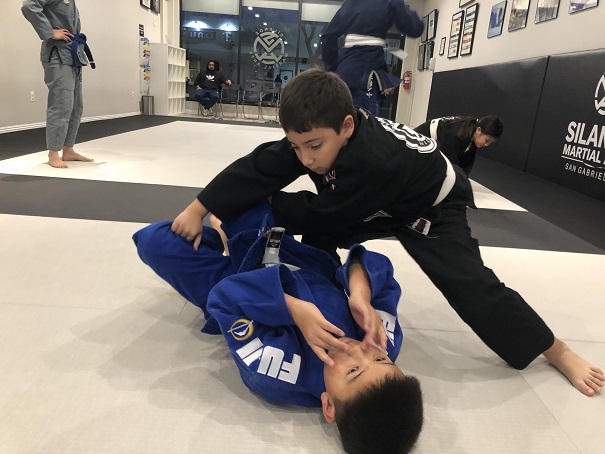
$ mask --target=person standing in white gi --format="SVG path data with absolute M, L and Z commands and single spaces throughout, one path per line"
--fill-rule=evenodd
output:
M 82 90 L 82 66 L 87 66 L 89 60 L 93 69 L 94 63 L 86 42 L 86 36 L 80 33 L 81 24 L 75 0 L 24 0 L 21 10 L 26 19 L 30 22 L 42 41 L 40 56 L 44 70 L 44 79 L 49 91 L 48 96 L 46 122 L 46 139 L 49 152 L 49 164 L 56 168 L 68 168 L 66 161 L 81 161 L 89 162 L 93 160 L 75 152 L 74 146 L 83 111 Z

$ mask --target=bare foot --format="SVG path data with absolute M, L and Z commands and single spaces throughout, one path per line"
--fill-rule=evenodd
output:
M 59 156 L 59 152 L 57 151 L 49 151 L 48 158 L 49 156 L 49 160 L 48 162 L 51 167 L 58 168 L 68 168 L 68 166 Z
M 77 153 L 73 148 L 74 147 L 64 147 L 62 151 L 62 160 L 65 161 L 74 161 L 91 162 L 94 160 L 93 159 L 85 157 Z
M 547 360 L 569 379 L 572 385 L 585 395 L 592 396 L 596 393 L 600 393 L 604 385 L 605 377 L 602 370 L 597 367 L 591 365 L 577 354 L 567 347 L 567 345 L 558 339 L 557 338 L 551 347 L 543 353 Z

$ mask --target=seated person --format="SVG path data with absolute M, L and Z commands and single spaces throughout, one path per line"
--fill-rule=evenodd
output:
M 219 98 L 219 88 L 223 83 L 229 86 L 232 84 L 231 80 L 225 78 L 220 71 L 220 65 L 218 61 L 210 60 L 207 64 L 206 70 L 199 73 L 194 82 L 196 88 L 196 92 L 194 96 L 195 100 L 201 104 L 203 108 L 203 114 L 207 115 L 212 112 L 212 107 L 215 105 Z
M 275 225 L 268 205 L 263 203 L 234 221 L 222 224 L 231 255 L 224 255 L 221 237 L 215 229 L 205 226 L 201 246 L 196 252 L 189 242 L 173 233 L 169 222 L 153 224 L 135 233 L 134 240 L 142 260 L 186 298 L 204 311 L 206 322 L 201 331 L 212 334 L 223 333 L 246 386 L 262 397 L 276 403 L 321 407 L 326 421 L 337 423 L 345 451 L 353 453 L 381 452 L 396 453 L 408 452 L 417 440 L 423 423 L 422 395 L 418 381 L 393 364 L 399 352 L 403 336 L 397 318 L 397 306 L 401 293 L 388 258 L 357 245 L 351 249 L 347 262 L 341 267 L 324 251 L 302 244 L 287 235 L 283 236 L 278 254 L 266 254 L 267 236 L 265 227 Z
M 416 132 L 436 140 L 442 153 L 454 164 L 462 168 L 466 175 L 469 175 L 474 163 L 477 149 L 487 147 L 498 141 L 503 131 L 503 124 L 497 116 L 487 116 L 480 119 L 473 117 L 461 117 L 457 116 L 432 119 L 414 128 Z

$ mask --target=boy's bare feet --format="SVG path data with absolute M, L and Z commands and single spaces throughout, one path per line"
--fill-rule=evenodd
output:
M 62 160 L 65 161 L 74 161 L 91 162 L 94 160 L 93 159 L 85 157 L 77 153 L 73 148 L 74 147 L 63 147 L 62 154 Z
M 48 158 L 49 156 L 49 160 L 48 162 L 51 167 L 58 168 L 68 168 L 67 164 L 63 161 L 59 155 L 59 151 L 49 151 Z
M 587 396 L 593 396 L 595 392 L 600 393 L 604 385 L 605 377 L 602 370 L 597 367 L 593 366 L 570 349 L 569 349 L 565 343 L 555 338 L 555 341 L 551 347 L 543 353 L 547 360 L 554 366 L 564 375 L 565 375 L 574 387 Z

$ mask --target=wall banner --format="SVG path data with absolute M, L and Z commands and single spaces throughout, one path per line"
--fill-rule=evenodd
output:
M 605 51 L 590 51 L 549 57 L 549 61 L 529 156 L 527 171 L 533 174 L 601 200 L 605 201 Z

